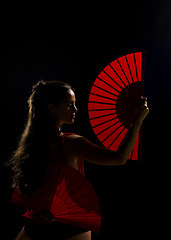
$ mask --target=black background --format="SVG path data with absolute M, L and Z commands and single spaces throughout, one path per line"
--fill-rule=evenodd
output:
M 42 79 L 46 80 L 57 79 L 69 82 L 76 90 L 78 112 L 75 122 L 72 126 L 65 126 L 63 130 L 77 133 L 86 137 L 95 143 L 100 144 L 90 125 L 87 108 L 88 96 L 96 77 L 104 67 L 117 58 L 132 52 L 141 51 L 146 51 L 145 84 L 145 95 L 148 99 L 150 113 L 143 125 L 143 154 L 142 161 L 128 161 L 125 166 L 111 167 L 99 166 L 85 163 L 86 175 L 94 186 L 100 199 L 103 218 L 102 230 L 100 235 L 93 234 L 92 239 L 107 239 L 110 235 L 110 239 L 119 239 L 126 236 L 138 239 L 142 236 L 152 236 L 166 233 L 165 214 L 168 210 L 167 204 L 168 194 L 168 177 L 170 137 L 170 95 L 171 85 L 170 81 L 171 39 L 171 20 L 170 16 L 171 6 L 170 1 L 145 1 L 115 1 L 98 3 L 94 2 L 69 3 L 62 3 L 52 6 L 47 5 L 31 6 L 5 6 L 1 22 L 1 75 L 1 130 L 0 175 L 2 208 L 1 223 L 2 231 L 6 234 L 4 239 L 14 239 L 23 224 L 20 217 L 23 210 L 14 206 L 9 203 L 11 193 L 9 176 L 11 171 L 3 166 L 15 148 L 27 117 L 27 101 L 33 84 Z

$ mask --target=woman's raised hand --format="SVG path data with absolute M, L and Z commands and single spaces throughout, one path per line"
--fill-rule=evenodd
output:
M 43 210 L 42 210 L 40 214 L 40 218 L 46 222 L 44 223 L 53 223 L 55 220 L 54 216 L 51 214 L 49 210 L 45 209 Z
M 144 119 L 145 119 L 149 112 L 149 109 L 147 105 L 147 99 L 148 98 L 144 97 L 141 96 L 140 100 L 137 106 L 137 111 L 135 121 L 136 123 L 137 121 L 141 124 Z

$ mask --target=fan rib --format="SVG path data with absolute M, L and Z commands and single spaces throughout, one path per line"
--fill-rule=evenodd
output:
M 112 142 L 108 147 L 109 149 L 111 146 L 117 139 L 122 133 L 126 128 L 124 127 L 121 131 L 115 138 Z
M 93 85 L 93 86 L 99 88 L 99 89 L 104 91 L 110 94 L 116 96 L 114 97 L 119 97 L 117 95 L 102 88 L 94 84 Z
M 93 103 L 102 104 L 111 105 L 115 106 L 117 104 L 111 103 L 99 102 L 93 101 L 89 101 L 89 103 Z
M 133 83 L 134 82 L 131 70 L 128 62 L 127 55 L 125 57 L 128 67 Z
M 114 72 L 118 77 L 124 85 L 126 88 L 126 85 L 119 75 L 115 70 L 111 64 L 111 62 L 109 65 L 112 69 Z
M 113 118 L 101 123 L 94 126 L 92 127 L 94 128 L 104 124 L 118 118 L 117 116 L 114 118 Z
M 89 111 L 105 111 L 112 110 L 116 110 L 116 108 L 111 108 L 113 109 L 108 108 L 110 109 L 89 109 Z
M 142 81 L 144 81 L 145 67 L 145 52 L 141 57 L 142 66 L 141 77 Z M 144 56 L 143 57 L 143 55 L 144 55 Z
M 104 117 L 112 115 L 116 115 L 116 113 L 109 113 L 111 114 L 101 115 L 96 117 L 90 118 L 90 120 L 94 120 L 95 119 Z
M 118 123 L 119 123 L 119 120 L 113 124 L 105 129 L 98 133 L 97 132 L 97 136 L 104 132 Z
M 142 54 L 140 51 L 139 53 L 135 53 L 137 66 L 138 77 L 138 81 L 141 82 L 141 78 L 142 64 Z
M 106 82 L 98 76 L 97 78 L 101 81 L 103 82 L 110 87 L 119 93 L 121 92 L 119 91 L 115 88 Z
M 137 65 L 136 60 L 134 52 L 133 55 L 134 61 L 136 73 L 137 82 L 138 80 L 138 76 Z
M 116 100 L 108 97 L 97 94 L 91 92 L 90 94 L 100 97 L 105 98 L 111 100 L 116 101 Z
M 103 140 L 102 139 L 102 144 L 105 140 L 106 142 L 106 138 L 107 139 L 116 131 L 121 127 L 123 126 L 121 124 L 112 132 Z
M 121 88 L 122 90 L 122 88 L 110 75 L 104 70 L 102 70 L 114 83 L 120 87 L 118 88 Z M 119 76 L 119 78 L 120 78 L 120 77 Z
M 129 85 L 130 83 L 126 75 L 124 70 L 123 69 L 121 64 L 117 58 L 118 65 L 119 64 L 122 71 L 128 83 Z M 126 83 L 125 86 L 126 88 Z

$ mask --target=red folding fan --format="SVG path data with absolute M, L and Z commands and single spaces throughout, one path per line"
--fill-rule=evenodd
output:
M 87 178 L 80 174 L 80 172 L 73 168 L 67 165 L 59 168 L 56 163 L 49 163 L 50 169 L 46 172 L 48 173 L 46 179 L 41 187 L 36 191 L 32 197 L 30 197 L 27 195 L 20 195 L 16 188 L 12 196 L 11 202 L 26 208 L 32 209 L 34 211 L 39 212 L 47 208 L 57 221 L 65 223 L 69 223 L 76 226 L 99 233 L 100 232 L 101 218 L 101 213 L 99 201 L 94 189 L 87 179 Z M 26 213 L 24 217 L 29 217 Z
M 124 138 L 135 116 L 135 111 L 137 103 L 140 97 L 143 93 L 144 71 L 144 55 L 141 51 L 123 56 L 112 62 L 103 69 L 94 82 L 90 92 L 88 106 L 88 110 L 90 122 L 94 132 L 100 141 L 105 147 L 110 149 L 116 151 L 118 147 Z M 142 134 L 140 130 L 133 150 L 128 159 L 137 160 L 141 158 L 141 138 Z

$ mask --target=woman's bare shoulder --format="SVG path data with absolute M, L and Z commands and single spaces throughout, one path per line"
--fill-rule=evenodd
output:
M 70 141 L 81 139 L 84 139 L 84 137 L 80 135 L 76 134 L 67 134 L 67 138 L 65 139 L 68 139 Z
M 92 163 L 102 165 L 118 165 L 118 159 L 115 152 L 111 150 L 107 149 L 103 146 L 98 145 L 92 142 L 85 137 L 84 137 L 80 135 L 71 135 L 67 137 L 67 139 L 68 147 L 74 155 L 75 156 L 78 158 L 80 158 Z
M 81 143 L 83 139 L 86 139 L 82 136 L 77 134 L 67 134 L 67 138 L 66 136 L 65 141 L 66 145 L 67 145 L 73 148 L 76 147 L 78 147 L 79 143 Z
M 80 140 L 85 138 L 80 135 L 74 134 L 67 134 L 67 138 L 66 136 L 64 140 L 64 145 L 66 150 L 69 154 L 73 156 L 78 157 L 78 150 L 80 147 L 82 141 Z

